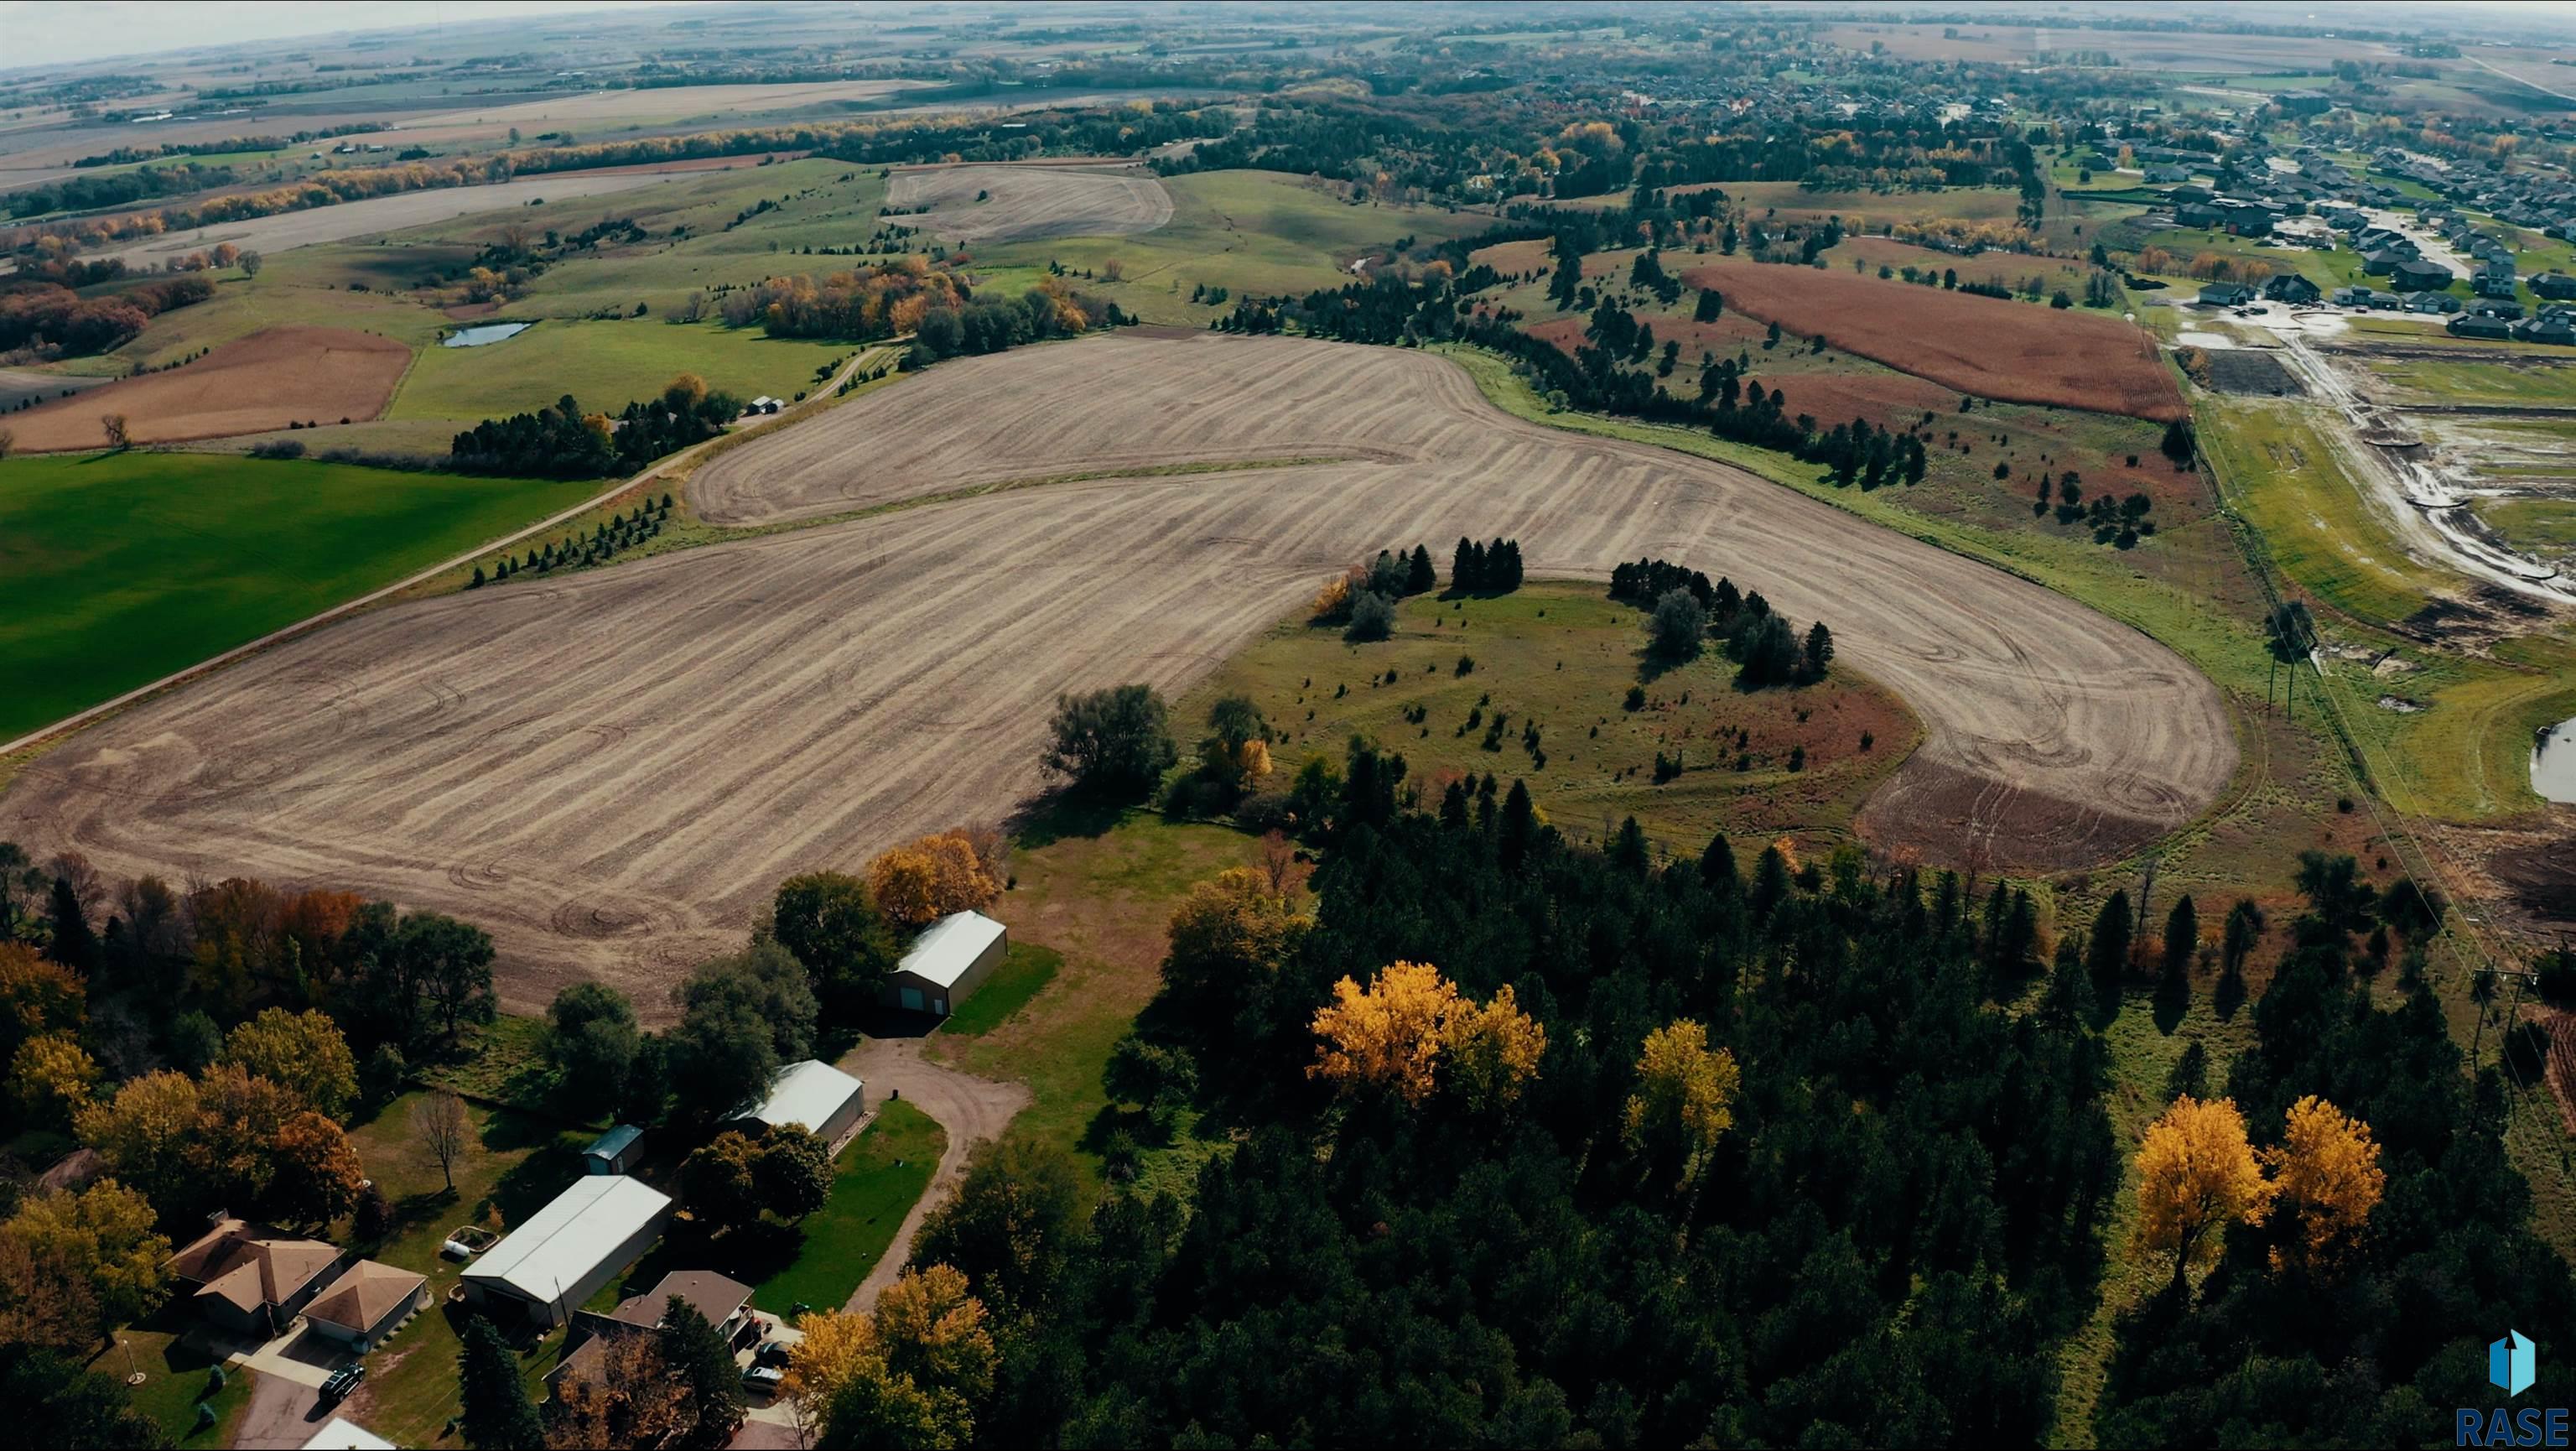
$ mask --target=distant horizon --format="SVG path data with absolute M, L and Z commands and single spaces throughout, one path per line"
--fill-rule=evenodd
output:
M 394 30 L 467 25 L 535 15 L 560 15 L 698 4 L 707 0 L 355 0 L 327 6 L 271 0 L 220 6 L 152 0 L 0 0 L 0 33 L 11 37 L 0 61 L 0 78 L 43 67 L 155 56 L 196 49 Z

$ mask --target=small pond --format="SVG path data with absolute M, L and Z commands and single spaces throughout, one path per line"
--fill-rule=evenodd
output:
M 2576 804 L 2576 718 L 2542 730 L 2535 741 L 2530 767 L 2530 779 L 2536 793 L 2551 801 Z
M 511 322 L 480 325 L 461 329 L 444 339 L 441 346 L 451 348 L 469 348 L 501 342 L 529 328 L 533 324 L 525 322 Z

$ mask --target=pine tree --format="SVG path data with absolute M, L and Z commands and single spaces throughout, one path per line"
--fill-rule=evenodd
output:
M 465 1439 L 480 1451 L 543 1451 L 545 1440 L 542 1419 L 523 1388 L 516 1359 L 497 1327 L 487 1318 L 472 1315 L 465 1326 L 459 1368 L 463 1405 L 461 1428 Z
M 1699 861 L 1700 876 L 1703 885 L 1723 896 L 1732 896 L 1740 890 L 1740 881 L 1734 855 L 1723 832 L 1713 836 Z
M 1437 578 L 1431 558 L 1423 545 L 1417 544 L 1409 559 L 1406 591 L 1408 595 L 1427 593 L 1437 586 Z
M 683 1444 L 708 1449 L 726 1445 L 747 1416 L 739 1370 L 722 1335 L 688 1302 L 675 1295 L 667 1300 L 657 1339 L 664 1360 L 687 1393 L 685 1412 L 691 1419 L 691 1428 L 682 1438 Z
M 2097 997 L 2106 1003 L 2116 1003 L 2135 933 L 2129 894 L 2123 889 L 2113 893 L 2100 910 L 2093 923 L 2086 963 Z

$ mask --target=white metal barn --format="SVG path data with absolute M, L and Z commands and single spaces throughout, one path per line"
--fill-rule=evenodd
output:
M 1008 949 L 1007 930 L 1000 922 L 971 910 L 944 917 L 923 932 L 888 977 L 881 991 L 882 1005 L 946 1017 L 982 983 L 1001 962 Z
M 831 1145 L 855 1125 L 864 1112 L 864 1082 L 828 1064 L 815 1060 L 807 1060 L 785 1066 L 773 1079 L 768 1096 L 762 1103 L 735 1116 L 737 1121 L 756 1120 L 774 1129 L 798 1123 Z
M 515 1305 L 531 1322 L 550 1326 L 564 1323 L 571 1309 L 581 1305 L 660 1237 L 674 1201 L 639 1180 L 623 1175 L 584 1175 L 461 1272 L 460 1279 L 469 1301 L 497 1313 Z

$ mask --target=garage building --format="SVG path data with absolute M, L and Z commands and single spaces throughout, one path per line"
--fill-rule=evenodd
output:
M 499 1316 L 515 1311 L 537 1325 L 558 1325 L 660 1237 L 674 1201 L 640 1181 L 624 1175 L 585 1175 L 468 1266 L 459 1277 L 469 1301 Z
M 1007 929 L 999 922 L 972 910 L 945 916 L 922 933 L 888 977 L 880 994 L 883 1005 L 945 1017 L 955 1010 L 999 965 L 1008 949 Z
M 768 1097 L 761 1103 L 736 1115 L 737 1121 L 756 1120 L 772 1128 L 801 1125 L 829 1144 L 835 1144 L 857 1123 L 864 1112 L 864 1083 L 859 1079 L 818 1060 L 806 1060 L 783 1067 L 772 1080 Z

